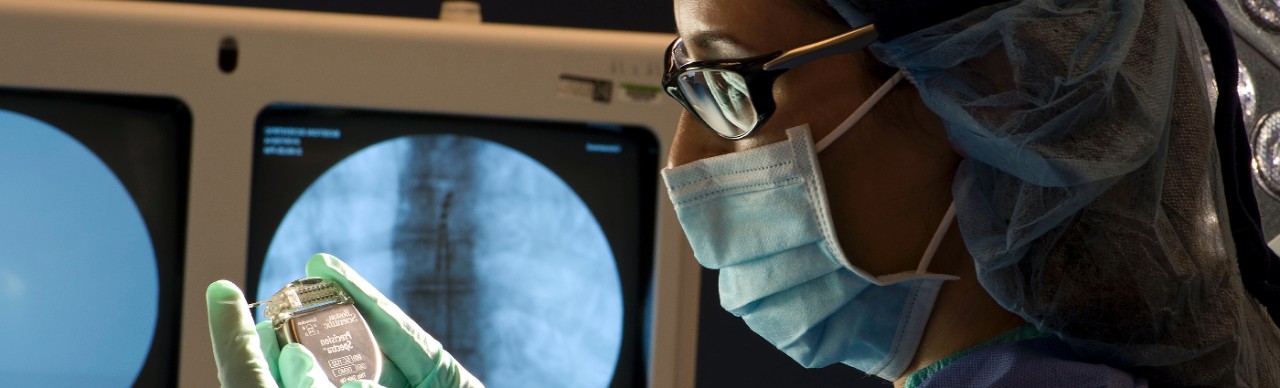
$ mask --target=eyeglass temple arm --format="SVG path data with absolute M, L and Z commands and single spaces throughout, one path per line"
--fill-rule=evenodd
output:
M 763 65 L 763 70 L 777 70 L 788 69 L 828 55 L 858 50 L 874 42 L 878 35 L 874 26 L 869 24 L 851 31 L 804 46 L 787 51 Z

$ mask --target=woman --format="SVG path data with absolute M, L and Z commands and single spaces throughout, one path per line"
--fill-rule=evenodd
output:
M 1242 194 L 1229 179 L 1225 194 L 1218 158 L 1209 103 L 1197 75 L 1198 18 L 1207 36 L 1220 38 L 1224 24 L 1212 24 L 1216 3 L 1171 1 L 1131 2 L 971 1 L 946 3 L 842 0 L 799 2 L 676 0 L 680 37 L 669 56 L 668 91 L 687 106 L 664 176 L 699 262 L 720 272 L 721 305 L 807 368 L 842 363 L 908 386 L 1133 386 L 1137 385 L 1274 386 L 1280 383 L 1280 336 L 1264 308 L 1245 291 L 1236 262 L 1236 249 L 1253 261 L 1260 238 L 1242 233 L 1248 217 L 1228 210 Z M 849 50 L 860 41 L 845 32 L 873 20 L 881 33 L 869 52 Z M 911 82 L 878 75 L 882 62 L 905 73 Z M 1224 118 L 1239 114 L 1231 104 L 1221 104 Z M 959 228 L 948 229 L 953 202 Z M 882 83 L 887 90 L 882 100 L 873 90 Z M 1224 50 L 1211 46 L 1218 62 Z
M 1213 24 L 1213 2 L 1175 1 L 985 1 L 741 0 L 675 0 L 679 37 L 668 53 L 667 91 L 686 106 L 663 176 L 700 264 L 720 270 L 721 304 L 806 368 L 843 363 L 905 386 L 1280 386 L 1280 333 L 1260 302 L 1271 273 L 1239 270 L 1237 256 L 1247 265 L 1271 259 L 1247 233 L 1251 194 L 1219 160 L 1234 161 L 1228 133 L 1236 110 L 1229 98 L 1218 101 L 1218 132 L 1198 69 L 1200 29 L 1211 43 L 1216 62 L 1235 64 L 1221 49 L 1221 24 Z M 294 345 L 259 357 L 241 295 L 230 283 L 218 282 L 209 289 L 211 326 L 224 385 L 267 386 L 275 375 L 289 386 L 310 385 L 311 358 Z M 320 256 L 309 263 L 308 273 L 335 279 L 354 294 L 376 333 L 403 333 L 404 349 L 383 349 L 396 366 L 422 366 L 388 374 L 382 381 L 396 386 L 399 378 L 423 386 L 479 385 L 426 334 L 412 329 L 408 319 L 338 260 Z

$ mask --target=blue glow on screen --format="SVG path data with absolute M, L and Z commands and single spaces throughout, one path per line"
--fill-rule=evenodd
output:
M 456 135 L 414 135 L 378 142 L 341 161 L 318 178 L 289 209 L 267 250 L 257 293 L 262 300 L 288 282 L 304 276 L 304 262 L 316 252 L 328 252 L 344 260 L 409 314 L 466 367 L 491 387 L 605 387 L 611 383 L 623 339 L 623 304 L 618 269 L 604 232 L 581 198 L 556 174 L 525 154 L 495 142 Z
M 158 311 L 159 283 L 154 250 L 143 218 L 123 184 L 93 152 L 57 128 L 27 116 L 0 109 L 0 309 L 6 316 L 0 334 L 0 375 L 4 386 L 129 386 L 135 381 L 146 359 L 154 333 Z

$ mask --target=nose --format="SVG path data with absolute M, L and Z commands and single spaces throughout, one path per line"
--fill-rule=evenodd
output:
M 672 144 L 668 154 L 668 168 L 676 167 L 699 160 L 731 152 L 733 151 L 731 142 L 717 135 L 690 114 L 685 111 L 680 117 Z

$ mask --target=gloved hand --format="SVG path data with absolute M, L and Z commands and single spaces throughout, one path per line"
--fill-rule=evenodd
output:
M 307 275 L 325 278 L 339 283 L 354 299 L 356 307 L 364 317 L 380 347 L 384 357 L 380 385 L 367 381 L 354 381 L 344 384 L 342 388 L 367 387 L 408 387 L 421 388 L 484 387 L 481 383 L 446 352 L 436 340 L 423 330 L 387 298 L 343 262 L 328 254 L 317 254 L 310 259 L 306 268 Z M 316 364 L 315 358 L 306 348 L 296 344 L 279 347 L 269 320 L 255 326 L 242 292 L 231 281 L 219 280 L 209 286 L 206 294 L 213 347 L 222 386 L 235 388 L 316 387 L 332 387 Z

